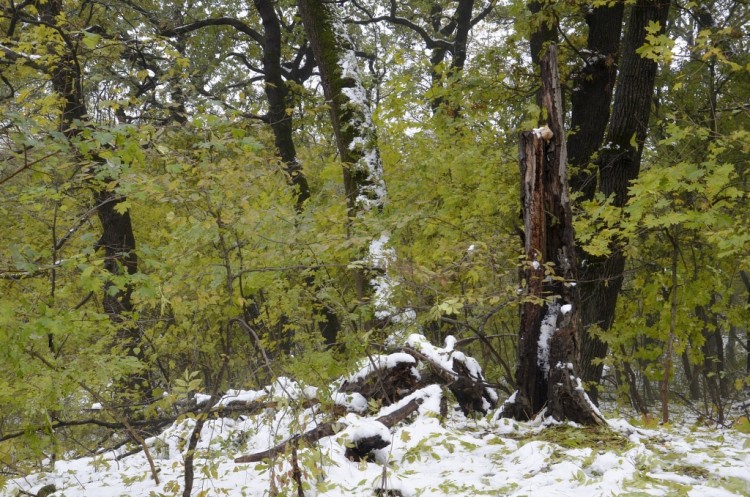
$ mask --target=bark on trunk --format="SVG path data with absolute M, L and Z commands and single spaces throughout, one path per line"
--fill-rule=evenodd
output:
M 661 34 L 666 24 L 670 1 L 639 0 L 632 8 L 623 45 L 623 57 L 615 93 L 612 115 L 607 131 L 604 145 L 597 161 L 601 193 L 612 197 L 615 206 L 622 207 L 627 200 L 627 190 L 631 182 L 639 173 L 642 151 L 647 132 L 657 66 L 654 61 L 642 57 L 635 51 L 645 44 L 646 29 L 653 21 L 659 24 Z M 580 289 L 585 313 L 583 319 L 585 326 L 590 327 L 596 325 L 603 330 L 608 330 L 614 321 L 617 298 L 622 286 L 625 258 L 618 246 L 613 246 L 611 254 L 605 257 L 589 257 L 583 267 Z M 582 378 L 585 384 L 597 385 L 601 378 L 603 365 L 598 361 L 606 356 L 608 345 L 589 333 L 582 333 Z M 596 401 L 596 387 L 589 389 L 590 396 Z
M 289 96 L 289 89 L 282 75 L 281 54 L 281 46 L 282 40 L 280 23 L 271 0 L 254 0 L 255 6 L 261 17 L 264 30 L 263 57 L 262 56 L 265 84 L 264 88 L 269 105 L 268 116 L 274 136 L 276 147 L 283 162 L 292 184 L 296 189 L 296 202 L 297 210 L 301 211 L 303 204 L 310 196 L 309 186 L 297 156 L 293 138 L 293 127 L 292 116 L 286 111 L 292 105 Z
M 119 212 L 115 207 L 126 199 L 105 186 L 97 186 L 94 196 L 98 214 L 102 227 L 102 234 L 96 247 L 104 250 L 105 261 L 104 266 L 111 274 L 134 274 L 137 270 L 137 259 L 135 253 L 135 239 L 129 212 Z M 64 101 L 59 127 L 59 131 L 72 140 L 80 133 L 81 127 L 89 120 L 83 92 L 81 67 L 74 53 L 68 50 L 61 54 L 59 61 L 49 69 L 53 89 Z M 127 314 L 133 310 L 130 287 L 114 292 L 110 291 L 112 284 L 104 285 L 103 300 L 104 309 L 112 321 L 119 324 L 124 322 Z M 45 2 L 37 2 L 36 7 L 42 20 L 51 26 L 57 26 L 62 12 L 62 1 L 49 0 Z M 138 329 L 132 326 L 122 325 L 118 334 L 119 341 L 128 353 L 132 354 L 139 341 Z M 104 165 L 104 161 L 97 157 L 93 157 L 98 166 Z M 63 30 L 60 30 L 61 36 L 67 36 Z
M 610 115 L 610 109 L 617 72 L 624 6 L 621 1 L 610 7 L 605 6 L 594 8 L 585 15 L 588 31 L 586 51 L 581 51 L 586 58 L 583 67 L 574 75 L 574 87 L 571 97 L 571 131 L 567 143 L 570 164 L 572 168 L 570 185 L 572 190 L 582 193 L 584 199 L 593 199 L 597 184 L 597 175 L 589 166 L 592 156 L 600 149 Z M 584 329 L 588 325 L 584 319 Z
M 536 29 L 531 33 L 529 41 L 530 43 L 530 52 L 532 63 L 534 67 L 541 67 L 545 44 L 557 43 L 558 39 L 555 27 L 546 22 L 540 14 L 545 3 L 538 1 L 533 1 L 528 4 L 528 8 L 532 15 L 532 22 L 537 24 Z M 540 87 L 537 92 L 536 97 L 536 103 L 540 108 L 544 108 L 543 97 L 544 88 Z
M 343 176 L 349 216 L 354 217 L 363 210 L 380 208 L 384 200 L 385 188 L 382 176 L 382 169 L 375 132 L 367 99 L 359 77 L 356 59 L 351 43 L 335 16 L 330 4 L 313 0 L 297 0 L 304 27 L 320 71 L 325 97 L 328 104 L 340 159 L 344 164 Z
M 318 66 L 326 100 L 330 109 L 330 114 L 340 159 L 343 164 L 343 178 L 349 220 L 369 210 L 380 210 L 385 200 L 385 185 L 382 175 L 382 167 L 375 130 L 365 90 L 362 85 L 353 47 L 344 27 L 334 15 L 333 5 L 313 0 L 298 0 L 298 5 L 304 27 Z M 353 269 L 353 276 L 356 293 L 361 302 L 373 292 L 369 278 L 362 269 Z
M 444 75 L 448 76 L 449 82 L 459 77 L 464 67 L 467 55 L 468 41 L 468 36 L 472 26 L 472 17 L 475 0 L 460 0 L 457 5 L 451 21 L 445 24 L 442 23 L 444 8 L 438 3 L 433 3 L 430 14 L 432 29 L 446 39 L 453 37 L 450 50 L 445 47 L 439 47 L 432 49 L 432 54 L 430 58 L 432 88 L 439 89 L 438 95 L 431 100 L 430 104 L 434 113 L 444 107 L 447 114 L 452 117 L 458 117 L 461 109 L 460 103 L 447 101 L 444 87 Z M 443 64 L 449 51 L 452 55 L 450 66 L 446 71 L 441 69 L 439 65 Z
M 567 181 L 567 158 L 561 94 L 557 62 L 557 46 L 551 45 L 542 62 L 542 98 L 549 120 L 548 127 L 522 133 L 519 153 L 522 187 L 521 195 L 525 234 L 525 252 L 529 263 L 523 272 L 527 287 L 522 307 L 516 380 L 517 391 L 504 407 L 503 415 L 520 419 L 528 419 L 546 407 L 545 414 L 560 420 L 567 419 L 586 424 L 600 424 L 604 421 L 590 403 L 582 389 L 577 374 L 579 367 L 579 302 L 577 286 L 570 283 L 577 282 L 575 244 Z

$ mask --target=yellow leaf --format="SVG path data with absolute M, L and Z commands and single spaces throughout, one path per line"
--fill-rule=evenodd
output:
M 629 143 L 631 147 L 636 148 L 638 148 L 637 133 L 638 132 L 634 132 L 631 138 Z

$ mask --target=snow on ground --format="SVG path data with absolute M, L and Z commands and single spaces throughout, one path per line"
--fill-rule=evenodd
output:
M 351 413 L 339 419 L 337 435 L 323 439 L 315 448 L 300 448 L 298 459 L 309 496 L 375 496 L 377 489 L 398 490 L 404 496 L 542 495 L 546 497 L 567 496 L 582 497 L 619 495 L 714 497 L 750 495 L 750 436 L 734 430 L 716 430 L 688 423 L 667 428 L 651 429 L 638 428 L 620 417 L 610 421 L 610 430 L 600 431 L 566 425 L 544 425 L 494 418 L 468 419 L 455 410 L 444 421 L 438 417 L 440 388 L 434 385 L 414 393 L 425 399 L 416 418 L 389 430 L 373 419 L 392 411 L 399 406 L 386 407 L 368 419 Z M 234 457 L 267 449 L 285 438 L 327 421 L 320 406 L 294 409 L 290 400 L 285 408 L 281 401 L 251 417 L 221 418 L 205 422 L 196 456 L 194 496 L 269 496 L 274 485 L 281 495 L 298 495 L 292 479 L 291 455 L 280 455 L 270 463 L 234 464 Z M 153 481 L 143 452 L 116 460 L 119 453 L 107 452 L 91 457 L 55 462 L 55 470 L 5 482 L 0 497 L 15 497 L 20 490 L 33 493 L 52 482 L 57 488 L 55 496 L 76 497 L 165 496 L 182 495 L 184 473 L 183 454 L 195 420 L 183 419 L 148 441 L 159 472 L 159 485 Z M 347 442 L 374 434 L 389 437 L 391 445 L 376 452 L 373 462 L 351 462 L 344 457 Z M 271 398 L 286 390 L 294 397 L 304 390 L 288 381 L 267 393 Z M 231 398 L 260 396 L 233 391 Z

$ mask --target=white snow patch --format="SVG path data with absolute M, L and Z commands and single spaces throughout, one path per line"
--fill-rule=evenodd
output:
M 363 364 L 357 372 L 346 379 L 349 382 L 355 382 L 365 377 L 374 371 L 385 369 L 391 369 L 404 363 L 416 365 L 417 361 L 412 355 L 402 352 L 398 352 L 387 355 L 375 355 L 363 360 Z
M 342 432 L 342 436 L 350 441 L 355 443 L 363 439 L 374 437 L 378 437 L 386 441 L 391 441 L 391 434 L 388 428 L 380 422 L 373 419 L 365 418 L 353 413 L 350 413 L 340 421 L 347 424 L 347 428 Z
M 560 305 L 556 303 L 550 303 L 546 314 L 542 321 L 540 328 L 540 333 L 537 346 L 537 364 L 541 369 L 546 377 L 548 376 L 550 368 L 549 359 L 549 343 L 556 330 L 557 317 L 560 310 Z
M 577 497 L 602 497 L 614 495 L 686 495 L 690 497 L 738 497 L 749 494 L 743 483 L 749 481 L 750 435 L 733 430 L 713 430 L 690 423 L 652 430 L 637 428 L 619 417 L 608 421 L 612 430 L 630 438 L 631 448 L 611 447 L 591 440 L 591 444 L 575 450 L 534 437 L 549 426 L 510 420 L 468 419 L 449 410 L 449 416 L 440 421 L 434 414 L 440 405 L 441 387 L 432 385 L 368 418 L 350 414 L 341 419 L 344 433 L 322 439 L 313 448 L 299 448 L 298 455 L 308 496 L 344 497 L 373 495 L 375 488 L 398 490 L 404 495 L 472 497 L 478 495 Z M 195 483 L 192 495 L 240 495 L 259 497 L 270 494 L 271 479 L 292 474 L 291 455 L 282 454 L 265 464 L 234 464 L 235 456 L 259 452 L 325 421 L 311 409 L 278 408 L 243 417 L 208 419 L 201 433 L 195 457 Z M 144 454 L 139 453 L 115 460 L 128 452 L 126 447 L 74 460 L 59 460 L 45 472 L 9 479 L 0 490 L 0 497 L 15 497 L 20 490 L 34 494 L 44 485 L 55 483 L 58 495 L 69 497 L 174 495 L 184 480 L 184 453 L 195 419 L 183 419 L 148 440 L 161 483 L 154 483 Z M 345 458 L 346 443 L 375 435 L 392 442 L 375 454 L 377 463 L 353 462 Z M 390 429 L 373 419 L 396 409 L 415 398 L 424 399 L 419 415 Z M 683 468 L 688 464 L 706 469 L 708 477 L 686 476 Z M 296 489 L 290 481 L 280 491 L 296 495 Z M 325 479 L 316 480 L 312 475 L 323 474 Z M 257 391 L 272 391 L 271 386 Z
M 356 392 L 352 393 L 336 392 L 332 395 L 332 399 L 335 404 L 346 408 L 348 412 L 353 412 L 361 414 L 367 410 L 368 406 L 368 402 L 366 398 L 359 393 Z

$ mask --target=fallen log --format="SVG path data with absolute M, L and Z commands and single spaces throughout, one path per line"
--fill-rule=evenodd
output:
M 303 434 L 298 434 L 284 441 L 269 449 L 252 454 L 241 456 L 235 459 L 235 463 L 248 463 L 259 462 L 274 457 L 283 452 L 292 444 L 302 441 L 309 445 L 313 444 L 323 438 L 336 434 L 340 429 L 339 423 L 330 422 L 319 425 Z M 403 406 L 389 414 L 377 418 L 376 420 L 388 428 L 392 427 L 405 419 L 419 408 L 423 401 L 420 397 L 412 400 Z

